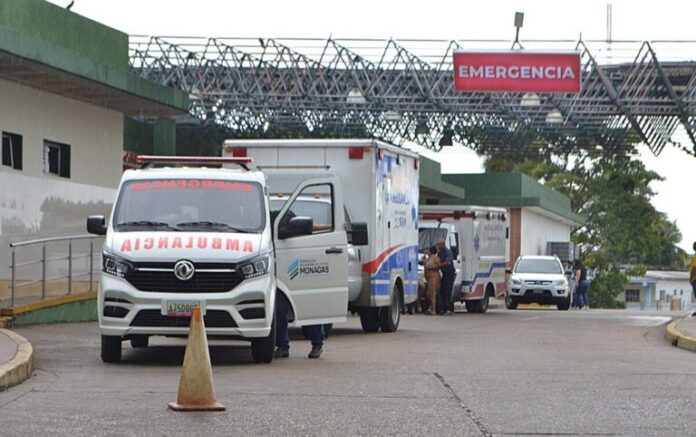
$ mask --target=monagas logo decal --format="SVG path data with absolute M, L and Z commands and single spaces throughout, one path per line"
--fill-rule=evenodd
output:
M 298 276 L 299 272 L 300 261 L 298 260 L 294 260 L 288 267 L 287 272 L 291 280 Z
M 328 275 L 330 270 L 328 262 L 325 262 L 313 260 L 300 260 L 298 259 L 289 264 L 287 271 L 289 278 L 292 280 L 299 276 L 302 277 L 308 277 Z

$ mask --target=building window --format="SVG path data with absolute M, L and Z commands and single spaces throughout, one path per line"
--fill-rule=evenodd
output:
M 22 170 L 22 136 L 20 135 L 6 132 L 2 132 L 2 165 L 11 167 L 17 170 Z
M 54 174 L 61 177 L 70 178 L 70 145 L 44 140 L 44 173 L 49 174 Z
M 634 289 L 630 290 L 626 290 L 625 296 L 625 300 L 626 302 L 635 303 L 640 303 L 640 290 Z

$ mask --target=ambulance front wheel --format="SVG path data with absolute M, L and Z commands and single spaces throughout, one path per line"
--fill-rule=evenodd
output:
M 253 361 L 256 363 L 272 363 L 276 337 L 276 323 L 275 312 L 274 315 L 270 332 L 267 337 L 259 338 L 255 338 L 251 340 L 251 350 Z
M 113 363 L 121 361 L 122 351 L 122 338 L 119 336 L 111 336 L 101 335 L 101 357 L 103 362 L 108 363 Z

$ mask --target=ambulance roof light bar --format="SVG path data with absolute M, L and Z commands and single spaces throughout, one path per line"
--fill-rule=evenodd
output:
M 215 164 L 234 164 L 238 165 L 245 170 L 249 170 L 249 164 L 253 164 L 253 158 L 249 157 L 222 157 L 206 156 L 202 157 L 190 156 L 165 156 L 143 155 L 137 155 L 135 162 L 142 167 L 140 168 L 145 168 L 152 164 L 194 164 L 198 165 Z

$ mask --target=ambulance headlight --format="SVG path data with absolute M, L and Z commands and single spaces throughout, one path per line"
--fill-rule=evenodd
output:
M 133 268 L 132 264 L 125 260 L 107 252 L 102 252 L 102 271 L 108 274 L 122 278 L 126 277 Z
M 263 257 L 259 257 L 245 263 L 240 266 L 240 270 L 246 279 L 257 277 L 266 274 L 268 271 L 269 263 L 269 259 L 268 255 Z

